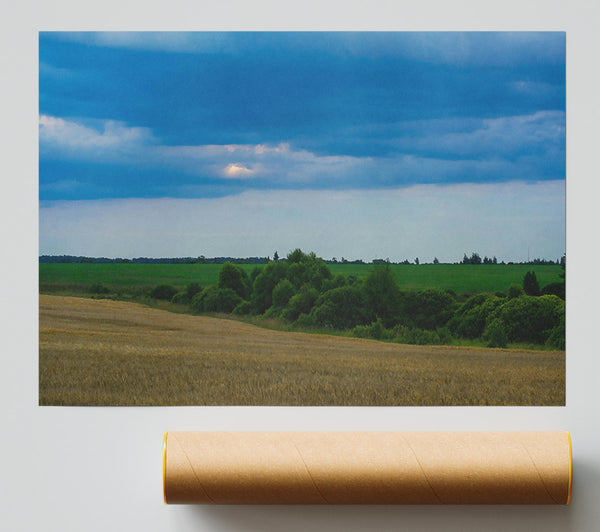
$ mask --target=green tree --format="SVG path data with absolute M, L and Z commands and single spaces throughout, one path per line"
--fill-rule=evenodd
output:
M 386 327 L 392 326 L 397 320 L 400 310 L 401 296 L 400 289 L 393 273 L 388 263 L 381 263 L 375 265 L 373 269 L 365 279 L 362 286 L 367 314 L 374 320 L 380 317 Z
M 233 290 L 229 288 L 222 288 L 214 285 L 205 289 L 200 293 L 196 294 L 193 298 L 190 306 L 193 311 L 200 312 L 219 312 L 230 313 L 242 302 L 242 298 Z
M 490 315 L 488 319 L 488 326 L 494 319 L 499 319 L 510 342 L 530 342 L 542 344 L 546 342 L 554 329 L 560 325 L 565 313 L 565 302 L 553 295 L 545 295 L 537 297 L 524 295 L 510 300 L 496 308 Z
M 193 282 L 186 285 L 186 286 L 185 292 L 190 301 L 197 293 L 198 293 L 202 291 L 203 287 L 197 282 Z
M 160 285 L 156 287 L 151 291 L 151 297 L 155 299 L 166 300 L 170 301 L 177 292 L 176 288 L 170 285 Z
M 502 321 L 500 319 L 496 318 L 489 324 L 485 331 L 484 340 L 488 341 L 488 347 L 499 348 L 505 348 L 508 344 L 508 337 L 504 329 Z
M 403 305 L 403 313 L 412 323 L 412 325 L 422 329 L 435 329 L 446 324 L 453 314 L 456 305 L 456 301 L 452 294 L 443 290 L 431 288 L 405 294 Z
M 359 324 L 365 323 L 364 299 L 363 295 L 359 289 L 351 286 L 342 286 L 342 287 L 331 289 L 320 296 L 310 314 L 316 324 L 322 327 L 338 329 L 349 329 Z
M 309 262 L 309 256 L 302 252 L 301 249 L 297 248 L 291 252 L 287 255 L 287 260 L 290 264 L 295 263 L 305 262 Z
M 541 291 L 541 295 L 555 295 L 559 297 L 565 301 L 565 282 L 554 282 L 546 285 Z
M 286 308 L 283 313 L 284 319 L 291 322 L 297 320 L 302 313 L 308 315 L 313 307 L 319 296 L 318 291 L 314 288 L 307 284 L 305 284 L 300 290 L 299 292 L 292 296 L 289 300 Z
M 494 295 L 484 294 L 477 294 L 472 296 L 456 310 L 453 317 L 449 320 L 448 325 L 449 329 L 455 334 L 462 337 L 474 339 L 480 337 L 484 331 L 488 317 L 495 309 L 506 301 L 504 298 L 500 298 Z M 521 292 L 522 288 L 518 287 Z
M 286 305 L 295 292 L 293 284 L 287 279 L 282 279 L 274 288 L 272 293 L 272 297 L 273 305 L 278 307 L 282 307 Z
M 189 304 L 195 295 L 201 292 L 202 288 L 200 284 L 196 282 L 193 282 L 188 284 L 184 290 L 175 294 L 171 300 L 172 303 L 181 304 Z
M 272 262 L 266 265 L 259 273 L 254 281 L 251 298 L 252 308 L 253 313 L 258 314 L 263 314 L 273 303 L 272 296 L 273 290 L 280 280 L 286 276 L 288 266 L 286 262 L 281 261 L 279 262 Z
M 523 289 L 520 285 L 513 283 L 511 283 L 508 288 L 508 297 L 511 299 L 518 297 L 520 297 L 524 293 Z
M 219 273 L 219 278 L 218 287 L 222 289 L 231 289 L 242 299 L 248 299 L 250 294 L 250 283 L 247 273 L 239 266 L 229 262 L 224 264 Z
M 530 271 L 525 274 L 523 281 L 523 289 L 526 295 L 535 296 L 540 296 L 540 289 L 538 281 L 534 271 Z

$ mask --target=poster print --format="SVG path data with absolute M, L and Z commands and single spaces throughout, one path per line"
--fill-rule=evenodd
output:
M 39 33 L 39 274 L 40 302 L 39 403 L 48 405 L 565 405 L 565 33 L 499 32 L 120 33 Z

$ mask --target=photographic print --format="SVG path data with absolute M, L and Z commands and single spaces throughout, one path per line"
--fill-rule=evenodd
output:
M 566 142 L 565 137 L 565 32 L 40 32 L 39 41 L 39 405 L 249 405 L 330 406 L 565 405 Z

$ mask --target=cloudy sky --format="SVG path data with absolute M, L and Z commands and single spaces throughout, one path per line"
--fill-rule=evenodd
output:
M 214 256 L 272 256 L 276 249 L 282 256 L 297 246 L 327 258 L 413 260 L 457 261 L 473 251 L 507 261 L 538 257 L 556 260 L 565 250 L 565 33 L 67 33 L 40 33 L 39 46 L 39 133 L 40 253 L 117 257 Z

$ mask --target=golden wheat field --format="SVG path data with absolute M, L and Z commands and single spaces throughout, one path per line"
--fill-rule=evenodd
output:
M 432 346 L 410 346 L 346 337 L 275 331 L 232 320 L 172 313 L 126 302 L 40 295 L 39 320 L 39 404 L 44 405 L 546 405 L 562 405 L 565 401 L 565 352 L 535 352 Z

